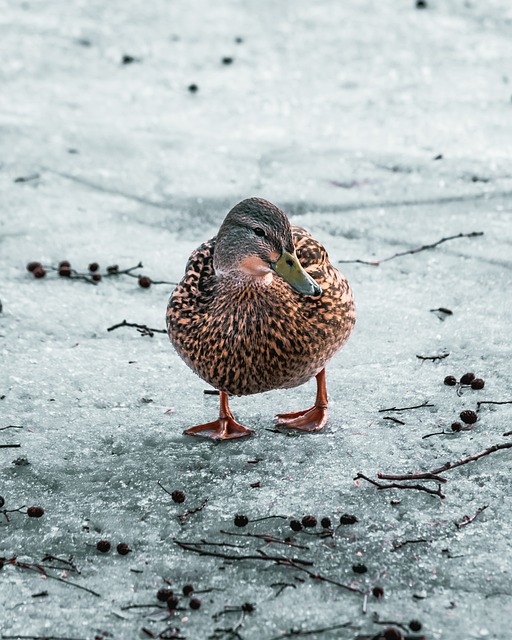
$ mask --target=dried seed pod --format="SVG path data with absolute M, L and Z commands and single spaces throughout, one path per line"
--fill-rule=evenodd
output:
M 169 599 L 174 596 L 174 591 L 168 588 L 162 588 L 160 589 L 159 589 L 156 595 L 158 600 L 162 602 L 168 602 Z
M 127 543 L 119 543 L 117 546 L 117 552 L 121 555 L 125 555 L 129 554 L 132 551 Z
M 95 262 L 89 264 L 88 268 L 90 272 L 94 272 L 98 271 L 99 267 L 99 264 Z
M 362 574 L 367 572 L 368 570 L 366 565 L 362 563 L 357 563 L 359 564 L 355 564 L 351 567 L 354 572 L 355 573 Z
M 138 279 L 138 283 L 140 287 L 144 288 L 148 288 L 151 286 L 152 282 L 151 278 L 147 276 L 140 276 Z
M 194 610 L 198 610 L 201 606 L 201 602 L 200 599 L 196 598 L 191 598 L 189 604 L 190 608 Z
M 313 528 L 317 526 L 317 520 L 314 516 L 310 515 L 307 515 L 302 518 L 301 524 L 306 528 Z
M 359 521 L 355 515 L 347 514 L 346 513 L 340 516 L 340 525 L 350 525 L 354 524 Z
M 38 506 L 32 506 L 27 509 L 27 515 L 32 518 L 39 518 L 43 516 L 44 514 L 44 510 L 42 507 Z
M 378 599 L 380 599 L 384 597 L 384 589 L 380 586 L 374 586 L 372 590 L 372 595 Z
M 451 430 L 455 432 L 458 432 L 462 430 L 462 425 L 460 422 L 456 421 L 451 424 Z
M 419 632 L 422 628 L 422 623 L 417 620 L 411 620 L 408 625 L 412 632 Z
M 468 372 L 463 375 L 460 379 L 460 383 L 465 385 L 469 385 L 475 378 L 475 374 L 471 372 Z
M 186 499 L 185 493 L 180 490 L 176 490 L 171 493 L 171 497 L 174 502 L 178 504 L 179 504 L 183 503 Z
M 244 527 L 248 524 L 249 520 L 247 516 L 242 514 L 236 514 L 234 518 L 234 522 L 235 526 L 240 527 Z
M 404 637 L 400 630 L 397 629 L 392 627 L 391 627 L 384 629 L 383 635 L 385 640 L 404 640 Z
M 92 276 L 91 275 L 93 281 L 98 282 L 102 280 L 102 275 L 98 273 L 93 273 Z
M 463 422 L 467 424 L 475 424 L 478 418 L 477 414 L 474 411 L 470 410 L 465 410 L 460 413 L 460 417 Z
M 331 528 L 332 524 L 331 520 L 329 517 L 325 517 L 321 519 L 321 526 L 326 529 L 327 529 Z
M 475 390 L 479 390 L 484 388 L 485 384 L 485 381 L 481 378 L 475 378 L 471 383 L 471 388 Z
M 26 267 L 29 272 L 33 272 L 36 268 L 41 266 L 41 263 L 39 262 L 29 262 Z
M 301 522 L 297 520 L 291 520 L 290 522 L 290 526 L 292 530 L 298 532 L 302 530 L 303 528 Z
M 444 384 L 448 386 L 455 386 L 457 382 L 456 378 L 454 376 L 450 375 L 444 378 Z
M 102 553 L 106 553 L 110 551 L 111 547 L 111 543 L 107 540 L 99 540 L 96 545 L 96 549 Z
M 41 278 L 45 276 L 46 274 L 46 270 L 41 266 L 43 265 L 37 265 L 32 272 L 34 277 L 37 278 Z
M 187 584 L 185 585 L 184 585 L 182 590 L 184 595 L 187 597 L 188 597 L 194 592 L 194 588 L 192 584 Z
M 167 601 L 167 605 L 168 609 L 172 611 L 176 609 L 179 603 L 179 599 L 175 596 L 171 596 Z

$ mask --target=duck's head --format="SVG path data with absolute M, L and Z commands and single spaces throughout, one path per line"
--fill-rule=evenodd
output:
M 217 274 L 222 275 L 242 273 L 257 278 L 270 278 L 274 272 L 285 280 L 293 289 L 304 295 L 318 296 L 323 290 L 304 269 L 299 262 L 293 244 L 291 226 L 285 214 L 276 206 L 265 200 L 257 198 L 249 198 L 237 204 L 227 215 L 218 232 L 214 254 L 214 267 Z

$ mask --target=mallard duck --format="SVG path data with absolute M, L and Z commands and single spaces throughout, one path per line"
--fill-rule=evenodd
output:
M 316 376 L 317 392 L 314 406 L 306 410 L 277 415 L 277 428 L 316 432 L 324 427 L 328 419 L 325 365 L 343 345 L 351 333 L 355 320 L 355 309 L 351 289 L 343 275 L 331 265 L 324 247 L 303 228 L 291 225 L 286 215 L 278 207 L 260 198 L 249 198 L 234 206 L 224 219 L 217 236 L 200 245 L 190 256 L 182 279 L 170 297 L 167 310 L 167 328 L 170 339 L 180 356 L 195 373 L 220 392 L 220 410 L 218 420 L 186 429 L 183 434 L 218 439 L 229 439 L 250 436 L 255 432 L 236 421 L 229 407 L 229 396 L 242 396 L 277 389 L 293 388 Z

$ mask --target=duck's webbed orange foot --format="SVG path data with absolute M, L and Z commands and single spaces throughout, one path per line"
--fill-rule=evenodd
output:
M 216 440 L 221 440 L 247 437 L 253 435 L 254 431 L 247 428 L 237 422 L 230 416 L 225 418 L 219 418 L 218 420 L 186 429 L 182 434 L 198 437 L 204 437 Z
M 216 440 L 225 440 L 252 436 L 255 432 L 238 423 L 234 418 L 229 407 L 228 396 L 225 392 L 220 391 L 220 408 L 218 420 L 186 429 L 182 434 L 198 437 L 210 438 Z
M 279 414 L 276 416 L 277 420 L 276 427 L 279 429 L 295 429 L 310 432 L 320 431 L 326 425 L 328 418 L 328 412 L 327 407 L 321 407 L 315 406 L 310 409 L 291 413 Z
M 328 404 L 325 380 L 325 369 L 323 369 L 316 375 L 317 387 L 317 391 L 315 405 L 310 409 L 290 413 L 278 414 L 276 427 L 284 429 L 295 429 L 310 432 L 317 432 L 324 428 L 328 419 L 328 411 L 327 406 Z

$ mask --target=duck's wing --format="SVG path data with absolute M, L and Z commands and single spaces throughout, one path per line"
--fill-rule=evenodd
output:
M 185 270 L 185 274 L 179 286 L 184 287 L 190 290 L 203 291 L 205 287 L 206 282 L 211 280 L 215 275 L 213 263 L 213 259 L 216 237 L 206 241 L 193 251 L 188 260 Z

